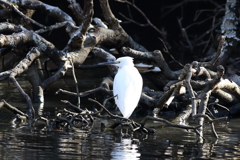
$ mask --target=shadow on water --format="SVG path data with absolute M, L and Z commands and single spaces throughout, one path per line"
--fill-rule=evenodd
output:
M 154 128 L 158 131 L 153 135 L 147 136 L 143 138 L 136 135 L 132 138 L 123 137 L 119 135 L 118 131 L 108 130 L 102 131 L 99 123 L 103 123 L 107 126 L 111 123 L 107 120 L 96 121 L 91 131 L 80 130 L 74 131 L 43 131 L 41 125 L 36 126 L 36 128 L 29 128 L 25 126 L 15 126 L 10 123 L 14 116 L 10 111 L 0 107 L 0 159 L 23 159 L 27 160 L 68 159 L 112 159 L 119 160 L 128 159 L 132 160 L 139 159 L 147 159 L 151 160 L 162 159 L 236 159 L 240 158 L 240 125 L 239 127 L 240 119 L 236 119 L 216 124 L 216 130 L 219 136 L 217 141 L 210 131 L 210 127 L 205 129 L 205 142 L 201 144 L 197 142 L 195 133 L 181 129 L 164 126 L 159 123 L 148 122 L 146 126 Z M 45 103 L 42 112 L 43 116 L 48 117 L 54 117 L 58 110 L 62 109 L 64 105 L 60 103 L 60 99 L 69 99 L 76 102 L 76 98 L 68 97 L 65 95 L 55 95 L 54 93 L 59 87 L 74 91 L 74 87 L 71 88 L 72 80 L 71 76 L 54 83 L 45 95 Z M 0 92 L 1 99 L 8 99 L 9 103 L 24 110 L 27 107 L 25 101 L 13 85 L 4 81 L 0 82 L 1 94 Z M 80 71 L 82 75 L 88 77 L 79 79 L 80 90 L 83 91 L 97 87 L 102 80 L 102 76 L 93 75 L 92 72 Z M 24 76 L 17 79 L 27 93 L 30 93 L 29 84 L 24 81 Z M 93 105 L 82 98 L 82 106 Z

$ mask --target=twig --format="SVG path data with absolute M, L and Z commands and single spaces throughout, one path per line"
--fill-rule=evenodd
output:
M 213 59 L 212 57 L 212 60 L 208 62 L 201 62 L 200 61 L 199 66 L 204 66 L 205 67 L 209 66 L 213 66 L 217 61 L 222 53 L 222 50 L 223 46 L 226 36 L 221 36 L 221 39 L 218 46 L 217 52 L 214 57 Z
M 26 100 L 29 107 L 29 110 L 31 114 L 30 116 L 32 116 L 30 117 L 34 119 L 35 117 L 35 111 L 33 106 L 32 101 L 28 94 L 25 93 L 25 92 L 17 81 L 14 76 L 13 76 L 9 77 L 9 78 L 16 87 Z
M 41 120 L 45 121 L 47 126 L 49 126 L 49 120 L 48 119 L 41 116 L 40 116 L 33 120 L 32 124 L 31 122 L 32 127 L 34 125 L 36 121 Z
M 103 87 L 99 87 L 88 91 L 79 93 L 80 95 L 80 97 L 84 97 L 95 93 L 101 91 L 111 96 L 113 95 L 112 91 L 107 89 Z M 60 89 L 55 93 L 58 94 L 61 92 L 68 95 L 77 96 L 77 93 L 72 92 Z
M 72 124 L 71 120 L 68 120 L 68 119 L 64 117 L 56 116 L 56 118 L 60 120 L 65 122 L 70 125 L 71 128 L 76 127 Z
M 213 119 L 208 116 L 209 115 L 201 114 L 197 114 L 193 117 L 198 118 L 200 117 L 207 118 L 209 122 L 214 122 L 222 120 L 225 120 L 229 117 L 222 117 Z
M 66 21 L 62 22 L 56 23 L 50 26 L 44 27 L 46 28 L 41 28 L 41 29 L 34 31 L 39 34 L 51 31 L 55 29 L 58 29 L 62 27 L 71 27 L 71 29 L 69 28 L 65 30 L 68 31 L 71 33 L 72 33 L 74 29 L 75 30 L 79 29 L 75 26 L 74 25 L 74 24 L 69 21 Z
M 119 13 L 121 16 L 127 20 L 140 26 L 143 27 L 149 26 L 149 23 L 143 24 L 136 21 L 131 18 L 126 17 L 124 14 L 120 13 Z
M 164 123 L 170 126 L 178 128 L 187 129 L 193 129 L 193 130 L 197 129 L 201 127 L 201 125 L 195 126 L 189 126 L 181 125 L 169 122 L 168 120 L 160 118 L 149 116 L 147 116 L 139 123 L 144 124 L 145 124 L 147 120 L 159 121 Z
M 219 138 L 216 132 L 214 124 L 215 123 L 211 123 L 211 128 L 214 135 L 217 139 Z
M 215 102 L 213 103 L 208 104 L 211 105 L 216 105 L 228 111 L 229 112 L 231 111 L 226 107 L 222 105 Z
M 118 118 L 126 120 L 130 120 L 127 118 L 126 118 L 116 115 L 114 115 L 107 109 L 101 104 L 97 101 L 93 99 L 89 98 L 88 100 L 96 103 L 104 109 L 110 116 L 114 118 Z M 114 98 L 114 96 L 109 98 L 106 100 L 110 100 L 110 99 Z M 105 103 L 106 103 L 106 102 L 105 101 Z
M 69 60 L 72 66 L 72 72 L 75 84 L 76 88 L 78 103 L 77 105 L 79 109 L 80 107 L 80 96 L 78 86 L 78 84 L 75 73 L 74 65 L 71 59 L 69 57 Z
M 215 29 L 216 28 L 223 22 L 221 21 L 219 21 L 219 22 L 214 25 L 216 26 L 214 26 L 210 29 L 205 32 L 205 33 L 200 36 L 199 35 L 197 39 L 195 40 L 197 41 L 202 40 L 204 36 L 205 36 Z
M 73 104 L 66 100 L 61 100 L 61 102 L 65 104 L 70 107 L 71 107 L 78 112 L 82 112 L 83 110 L 77 106 L 73 105 Z
M 192 75 L 192 66 L 193 65 L 190 64 L 186 65 L 188 72 L 186 77 L 185 84 L 191 97 L 189 98 L 191 98 L 192 106 L 192 115 L 193 117 L 196 113 L 196 100 L 195 100 L 196 98 L 191 85 L 190 82 Z
M 193 117 L 199 118 L 200 117 L 206 118 L 210 121 L 211 125 L 212 132 L 214 136 L 218 139 L 218 136 L 215 129 L 214 122 L 221 120 L 226 120 L 227 118 L 228 117 L 224 117 L 212 119 L 207 115 L 203 114 L 197 114 Z
M 183 66 L 183 64 L 182 64 L 173 57 L 173 56 L 169 51 L 164 41 L 160 38 L 158 39 L 163 43 L 164 47 L 164 52 L 168 53 L 168 54 L 173 60 L 174 61 L 180 65 L 182 68 Z
M 91 112 L 86 110 L 82 111 L 84 112 L 78 113 L 70 111 L 65 108 L 64 107 L 64 111 L 75 116 L 79 116 L 78 115 L 82 116 L 87 115 L 91 116 L 92 115 L 96 115 L 102 112 L 103 111 L 102 107 L 99 111 L 95 112 Z
M 0 109 L 1 107 L 1 106 L 5 105 L 6 108 L 16 114 L 18 114 L 22 116 L 24 116 L 28 118 L 28 115 L 24 113 L 15 107 L 6 102 L 3 98 L 0 102 Z
M 11 7 L 15 12 L 25 19 L 28 20 L 34 24 L 42 28 L 43 28 L 47 27 L 43 25 L 30 18 L 26 16 L 13 5 L 6 1 L 2 1 L 2 0 L 0 2 L 1 3 L 7 6 L 7 7 Z
M 161 35 L 163 35 L 163 33 L 154 25 L 152 23 L 143 11 L 139 8 L 133 3 L 130 2 L 126 0 L 114 0 L 122 3 L 127 3 L 127 4 L 132 6 L 133 7 L 140 13 L 141 13 L 141 14 L 145 19 L 149 25 Z M 140 23 L 135 23 L 138 24 Z M 132 22 L 134 22 L 133 20 Z
M 193 46 L 189 39 L 188 35 L 185 28 L 183 28 L 181 23 L 182 17 L 180 20 L 178 17 L 178 22 L 183 36 L 183 38 L 184 36 L 188 44 L 191 51 L 193 50 Z

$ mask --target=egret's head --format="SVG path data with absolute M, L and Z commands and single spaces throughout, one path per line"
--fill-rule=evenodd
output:
M 115 65 L 119 67 L 120 68 L 126 66 L 134 66 L 133 59 L 132 57 L 122 57 L 118 58 L 115 62 L 117 63 Z
M 97 64 L 99 65 L 114 65 L 119 67 L 120 68 L 124 67 L 125 66 L 134 66 L 133 59 L 132 57 L 129 57 L 125 56 L 127 57 L 121 57 L 116 60 L 117 61 L 107 62 Z

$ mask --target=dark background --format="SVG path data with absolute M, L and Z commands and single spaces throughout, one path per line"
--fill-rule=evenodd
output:
M 149 19 L 157 28 L 166 33 L 166 39 L 169 44 L 169 52 L 178 60 L 184 64 L 205 56 L 210 46 L 215 40 L 216 35 L 220 33 L 220 24 L 213 30 L 197 41 L 195 40 L 198 38 L 210 29 L 224 17 L 225 0 L 219 0 L 215 1 L 207 0 L 184 0 L 186 1 L 173 0 L 169 1 L 165 0 L 138 0 L 134 2 L 146 15 Z M 122 26 L 126 31 L 135 41 L 144 46 L 150 51 L 157 50 L 161 50 L 163 53 L 165 58 L 171 60 L 171 59 L 163 50 L 163 43 L 159 40 L 160 34 L 150 26 L 142 27 L 136 24 L 130 22 L 125 19 L 119 14 L 120 12 L 129 18 L 129 11 L 126 3 L 120 3 L 113 0 L 109 0 L 111 8 L 115 16 L 122 21 Z M 64 30 L 65 29 L 59 29 L 46 34 L 45 33 L 47 39 L 54 43 L 59 49 L 62 49 L 68 41 L 68 37 Z M 72 11 L 68 8 L 68 4 L 67 0 L 43 0 L 41 1 L 50 5 L 57 6 L 66 12 L 74 18 Z M 50 17 L 44 16 L 37 11 L 34 16 L 39 22 L 47 25 L 54 24 L 56 21 Z M 130 6 L 131 14 L 134 20 L 145 25 L 147 22 L 141 14 L 137 10 Z M 186 29 L 189 38 L 194 48 L 190 51 L 186 40 L 182 35 L 180 26 L 177 19 L 181 17 L 182 27 Z M 98 17 L 104 20 L 101 11 L 98 0 L 94 0 L 94 17 Z M 83 9 L 83 0 L 78 1 Z M 198 17 L 196 20 L 196 14 L 202 11 Z

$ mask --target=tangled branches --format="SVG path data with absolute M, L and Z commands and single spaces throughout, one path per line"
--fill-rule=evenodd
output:
M 224 8 L 213 1 L 209 1 L 215 8 L 215 15 L 200 22 L 196 22 L 184 28 L 183 17 L 176 20 L 180 27 L 179 37 L 184 38 L 178 43 L 185 47 L 177 47 L 179 52 L 189 50 L 192 56 L 196 47 L 205 44 L 204 50 L 209 47 L 208 56 L 201 61 L 199 57 L 192 60 L 184 66 L 169 53 L 173 50 L 173 43 L 168 39 L 168 35 L 164 28 L 156 27 L 147 16 L 134 2 L 117 0 L 117 2 L 129 6 L 129 18 L 123 14 L 120 14 L 130 22 L 143 26 L 134 19 L 130 8 L 134 9 L 143 16 L 149 26 L 159 33 L 164 46 L 162 50 L 169 55 L 179 67 L 174 66 L 175 70 L 170 66 L 170 62 L 160 50 L 149 51 L 143 46 L 136 42 L 124 28 L 124 24 L 113 14 L 108 0 L 99 0 L 102 18 L 95 17 L 93 0 L 84 0 L 83 8 L 74 0 L 67 1 L 71 13 L 67 13 L 62 9 L 40 1 L 32 0 L 0 0 L 0 12 L 2 16 L 0 26 L 0 55 L 2 59 L 2 65 L 0 69 L 0 81 L 9 79 L 27 102 L 28 109 L 25 113 L 10 104 L 5 100 L 0 101 L 0 107 L 4 106 L 10 110 L 16 115 L 16 119 L 26 122 L 32 127 L 40 120 L 46 121 L 46 128 L 57 129 L 90 128 L 96 119 L 107 113 L 111 118 L 120 120 L 115 127 L 127 125 L 134 132 L 151 134 L 155 131 L 145 126 L 146 120 L 159 121 L 174 127 L 194 130 L 202 138 L 205 119 L 211 122 L 213 134 L 217 137 L 213 123 L 224 118 L 215 117 L 210 106 L 223 106 L 227 104 L 236 105 L 240 101 L 239 78 L 236 70 L 230 69 L 236 66 L 228 66 L 227 63 L 237 64 L 238 62 L 230 58 L 239 41 L 237 31 L 237 5 L 235 0 L 227 1 L 223 21 L 214 22 Z M 107 101 L 102 104 L 99 99 L 91 101 L 101 106 L 100 110 L 91 110 L 81 107 L 80 98 L 98 94 L 104 99 L 114 96 L 112 92 L 112 80 L 118 69 L 114 66 L 109 66 L 109 77 L 104 78 L 98 88 L 83 92 L 79 92 L 77 80 L 82 75 L 75 75 L 75 69 L 92 69 L 98 67 L 96 64 L 88 65 L 83 64 L 89 57 L 93 57 L 96 63 L 100 59 L 104 61 L 113 61 L 118 57 L 127 56 L 134 57 L 137 62 L 147 63 L 147 68 L 141 69 L 143 75 L 153 83 L 156 91 L 144 86 L 138 109 L 151 114 L 144 114 L 145 118 L 141 122 L 137 122 L 114 115 L 106 106 Z M 76 93 L 70 92 L 62 88 L 56 92 L 76 96 L 78 101 L 76 106 L 66 100 L 61 101 L 72 109 L 66 109 L 56 114 L 56 118 L 51 120 L 35 114 L 33 103 L 37 102 L 44 104 L 44 92 L 50 85 L 63 77 L 72 68 Z M 182 112 L 171 122 L 158 117 L 165 108 L 170 108 L 176 104 L 180 106 Z M 209 19 L 213 20 L 212 26 L 196 38 L 188 34 L 188 29 L 196 25 L 205 23 Z M 49 35 L 56 30 L 62 30 L 67 36 L 66 45 L 59 48 L 49 39 Z M 32 87 L 32 96 L 23 89 L 17 80 L 23 73 L 27 73 Z M 41 23 L 35 20 L 34 14 L 40 12 L 54 20 L 50 23 Z M 216 34 L 205 42 L 201 39 L 209 33 L 213 36 L 213 31 L 221 24 L 221 35 Z M 183 2 L 173 5 L 169 11 L 162 14 L 162 18 L 188 1 Z M 186 122 L 190 116 L 196 121 L 196 126 L 187 126 Z M 201 10 L 196 13 L 194 20 L 198 19 L 205 10 Z M 4 61 L 5 55 L 10 55 L 8 59 Z M 230 107 L 226 109 L 232 113 Z M 113 105 L 111 99 L 108 103 Z M 49 64 L 54 65 L 51 69 Z

